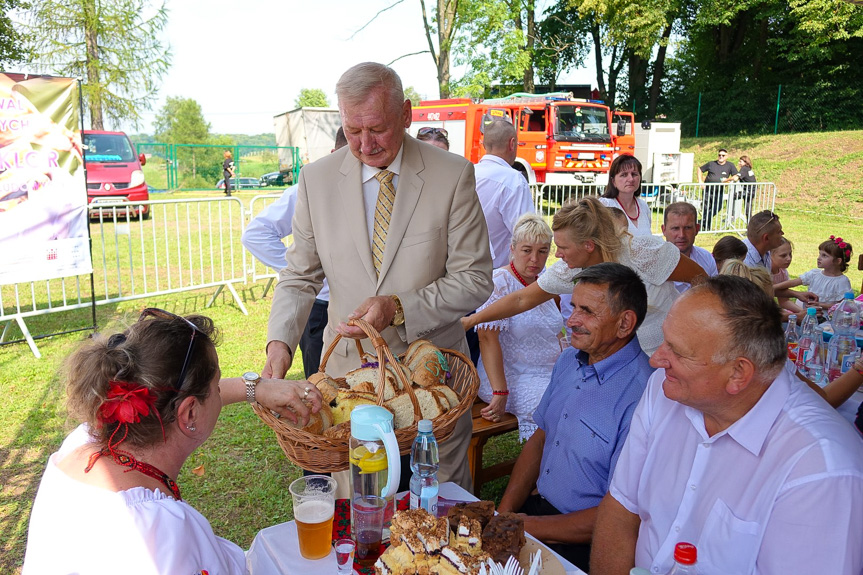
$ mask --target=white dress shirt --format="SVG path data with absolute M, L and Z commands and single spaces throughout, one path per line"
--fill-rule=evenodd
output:
M 693 245 L 690 253 L 688 257 L 700 266 L 711 277 L 718 275 L 716 264 L 711 252 L 703 248 Z M 684 282 L 674 282 L 675 287 L 680 294 L 691 288 L 691 284 Z
M 251 220 L 241 236 L 241 242 L 251 254 L 265 265 L 277 271 L 283 269 L 286 264 L 285 256 L 287 249 L 282 240 L 292 234 L 292 221 L 296 205 L 298 185 L 294 185 L 286 189 L 280 198 L 268 206 L 257 216 Z M 325 301 L 329 301 L 329 287 L 325 278 L 322 288 L 316 298 Z
M 710 437 L 706 432 L 702 412 L 666 398 L 662 390 L 666 372 L 661 369 L 653 374 L 631 421 L 630 430 L 608 492 L 629 511 L 641 517 L 635 559 L 636 565 L 656 573 L 669 572 L 676 542 L 692 542 L 698 550 L 698 571 L 700 575 L 803 574 L 860 575 L 863 563 L 863 440 L 858 432 L 814 392 L 783 369 L 754 407 L 727 429 Z
M 370 246 L 373 240 L 375 211 L 380 190 L 380 182 L 374 177 L 383 169 L 362 164 L 361 176 L 366 220 L 368 230 Z M 396 193 L 396 199 L 394 203 L 398 201 L 398 187 L 399 175 L 404 146 L 403 144 L 393 161 L 385 169 L 393 173 L 392 185 Z
M 528 183 L 522 174 L 507 164 L 505 160 L 497 156 L 486 154 L 475 167 L 477 193 L 487 222 L 489 237 L 493 252 L 493 267 L 498 268 L 508 264 L 510 257 L 510 248 L 514 226 L 521 215 L 535 212 Z

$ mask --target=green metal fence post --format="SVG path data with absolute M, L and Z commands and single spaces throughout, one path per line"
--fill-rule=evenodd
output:
M 776 113 L 775 117 L 774 134 L 778 134 L 778 125 L 780 105 L 782 87 L 780 83 L 778 89 L 777 96 Z
M 703 93 L 699 92 L 697 112 L 696 123 L 695 137 L 698 138 L 699 132 L 700 116 L 701 102 L 702 94 Z

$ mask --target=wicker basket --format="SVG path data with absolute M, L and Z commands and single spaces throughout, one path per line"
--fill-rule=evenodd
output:
M 259 417 L 273 430 L 282 449 L 288 458 L 303 469 L 316 472 L 328 472 L 341 471 L 348 468 L 349 439 L 339 439 L 310 433 L 292 426 L 285 420 L 274 416 L 269 410 L 255 403 L 253 408 Z M 471 361 L 461 353 L 453 350 L 440 349 L 448 362 L 450 378 L 449 384 L 459 395 L 461 402 L 433 420 L 434 435 L 439 442 L 448 439 L 452 433 L 459 418 L 472 408 L 479 386 L 478 374 Z M 414 425 L 394 431 L 402 454 L 409 453 L 417 432 L 417 423 L 421 418 L 419 405 L 413 392 L 411 382 L 407 381 L 400 370 L 393 370 L 411 398 L 414 409 Z M 348 324 L 358 326 L 366 333 L 375 349 L 379 364 L 384 366 L 386 361 L 394 364 L 396 360 L 386 342 L 372 326 L 363 320 L 351 320 Z M 337 335 L 323 356 L 319 371 L 325 373 L 327 362 L 341 336 Z M 382 369 L 377 388 L 377 405 L 383 405 L 384 381 L 387 370 Z M 360 359 L 364 353 L 361 340 L 356 341 Z

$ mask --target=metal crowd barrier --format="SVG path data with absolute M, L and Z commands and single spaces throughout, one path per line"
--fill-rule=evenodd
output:
M 641 196 L 651 208 L 651 228 L 654 234 L 660 234 L 664 216 L 664 208 L 674 202 L 685 201 L 695 205 L 702 227 L 701 232 L 717 234 L 728 233 L 744 234 L 749 217 L 753 214 L 766 209 L 774 210 L 777 187 L 772 183 L 688 184 L 670 185 L 643 183 Z M 589 184 L 536 184 L 532 186 L 535 211 L 541 215 L 552 215 L 564 204 L 570 201 L 577 201 L 586 196 L 599 196 L 605 191 L 605 185 Z
M 89 208 L 93 267 L 93 290 L 91 294 L 89 276 L 81 276 L 0 286 L 0 322 L 4 322 L 0 343 L 6 343 L 12 321 L 16 323 L 35 356 L 41 356 L 33 340 L 44 335 L 33 336 L 25 323 L 25 318 L 130 300 L 213 287 L 217 288 L 207 305 L 211 305 L 226 287 L 243 314 L 249 315 L 233 283 L 246 283 L 246 252 L 239 241 L 245 224 L 243 203 L 237 198 L 201 199 L 154 200 L 137 203 L 101 203 Z M 143 206 L 149 206 L 150 212 L 146 220 L 143 216 Z
M 253 283 L 266 278 L 267 282 L 262 297 L 265 297 L 278 278 L 278 271 L 271 268 L 262 263 L 256 258 L 250 254 L 248 272 Z M 248 212 L 248 221 L 252 220 L 268 206 L 281 197 L 281 193 L 259 195 L 252 198 Z

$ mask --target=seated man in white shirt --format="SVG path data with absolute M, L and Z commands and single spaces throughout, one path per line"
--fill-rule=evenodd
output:
M 688 202 L 674 202 L 666 207 L 664 214 L 664 220 L 661 230 L 666 240 L 676 246 L 682 254 L 690 258 L 705 270 L 710 277 L 718 274 L 716 263 L 710 251 L 694 245 L 695 238 L 701 229 L 697 221 L 698 217 L 696 208 Z M 675 282 L 675 287 L 680 294 L 690 288 L 690 284 L 683 282 Z
M 863 569 L 863 440 L 858 432 L 815 393 L 785 370 L 786 352 L 778 307 L 762 290 L 746 279 L 721 274 L 679 296 L 663 324 L 665 343 L 652 355 L 651 364 L 657 368 L 634 414 L 630 430 L 607 494 L 600 505 L 592 545 L 591 575 L 627 574 L 634 565 L 664 574 L 671 568 L 674 546 L 681 541 L 697 546 L 699 574 L 776 574 L 781 573 L 859 575 Z

